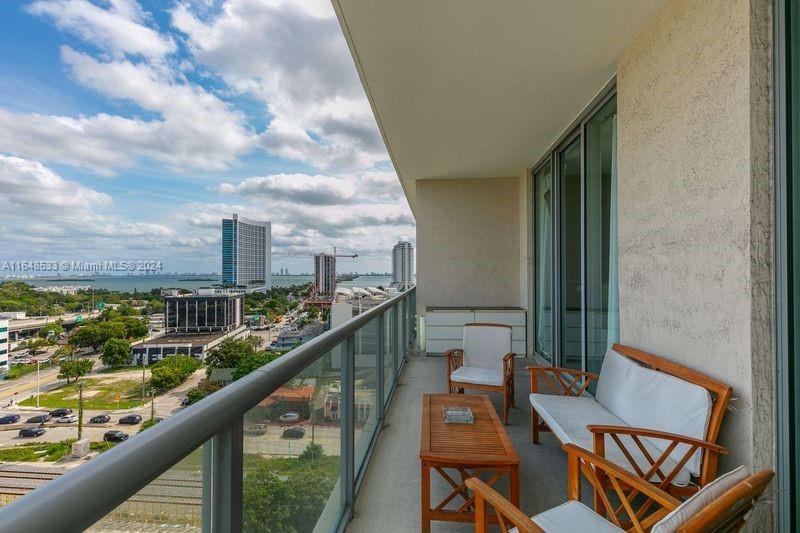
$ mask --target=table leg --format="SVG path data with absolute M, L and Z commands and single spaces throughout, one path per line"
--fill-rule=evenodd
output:
M 519 468 L 518 464 L 511 467 L 509 474 L 509 483 L 510 501 L 515 507 L 519 508 L 520 490 Z
M 423 462 L 421 464 L 421 529 L 422 533 L 430 533 L 430 467 L 427 463 Z

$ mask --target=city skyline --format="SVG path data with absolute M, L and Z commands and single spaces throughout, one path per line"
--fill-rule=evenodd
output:
M 160 260 L 165 272 L 218 271 L 220 240 L 217 221 L 233 212 L 252 219 L 273 221 L 273 252 L 312 252 L 333 246 L 358 250 L 360 256 L 349 271 L 389 271 L 391 264 L 389 249 L 399 239 L 414 240 L 414 222 L 376 126 L 329 2 L 272 1 L 261 4 L 232 0 L 211 4 L 122 0 L 107 3 L 84 0 L 39 0 L 0 3 L 0 98 L 0 205 L 5 215 L 0 227 L 1 260 Z M 282 255 L 273 261 L 273 270 L 308 271 L 307 259 Z M 236 48 L 228 43 L 236 32 Z

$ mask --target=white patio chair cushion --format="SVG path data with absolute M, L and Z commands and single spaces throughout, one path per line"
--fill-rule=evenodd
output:
M 504 326 L 482 325 L 468 325 L 463 328 L 463 366 L 476 367 L 501 371 L 503 367 L 503 358 L 506 354 L 511 352 L 512 338 L 512 329 Z
M 475 367 L 461 366 L 451 373 L 450 377 L 452 381 L 463 383 L 494 386 L 501 386 L 504 384 L 502 368 L 490 369 Z
M 690 518 L 726 492 L 749 476 L 749 470 L 744 466 L 740 466 L 706 485 L 654 525 L 650 533 L 673 533 Z
M 572 443 L 587 450 L 594 450 L 593 436 L 586 426 L 597 425 L 630 426 L 626 422 L 616 416 L 592 398 L 587 396 L 579 397 L 562 396 L 534 393 L 529 396 L 531 404 L 562 444 Z M 605 457 L 612 462 L 633 473 L 637 473 L 615 441 L 607 434 L 605 444 Z M 629 436 L 619 436 L 642 471 L 649 469 L 649 462 Z M 675 477 L 673 483 L 680 486 L 687 486 L 691 480 L 691 473 L 684 466 Z M 662 452 L 646 439 L 641 439 L 643 444 L 655 460 Z M 665 474 L 671 472 L 677 463 L 670 456 L 664 462 L 660 470 Z M 656 473 L 650 481 L 660 481 Z
M 646 368 L 609 348 L 605 356 L 597 386 L 596 395 L 597 401 L 629 426 L 651 429 L 705 440 L 712 409 L 710 393 L 704 388 L 665 373 Z M 698 450 L 686 464 L 686 469 L 696 476 L 701 475 L 702 451 Z M 670 456 L 677 461 L 690 449 L 688 444 L 679 444 Z M 649 442 L 663 452 L 671 441 L 650 438 Z
M 532 521 L 547 532 L 569 532 L 618 533 L 624 531 L 602 517 L 581 502 L 575 501 L 569 501 L 532 517 Z M 514 528 L 508 532 L 518 531 Z

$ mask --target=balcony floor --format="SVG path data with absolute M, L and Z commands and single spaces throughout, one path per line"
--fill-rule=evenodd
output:
M 428 392 L 445 392 L 445 359 L 411 353 L 386 417 L 386 426 L 380 435 L 368 470 L 355 505 L 354 516 L 346 530 L 351 533 L 371 532 L 385 530 L 391 524 L 391 531 L 420 531 L 420 469 L 418 456 L 422 394 Z M 541 445 L 532 445 L 530 435 L 529 377 L 526 369 L 528 360 L 518 359 L 517 364 L 516 408 L 510 410 L 509 424 L 506 428 L 520 458 L 521 508 L 527 515 L 533 515 L 564 502 L 566 497 L 566 457 L 556 439 L 549 433 L 541 434 Z M 431 531 L 474 531 L 474 524 L 432 522 Z M 432 498 L 440 500 L 450 492 L 445 481 L 433 474 Z M 502 399 L 499 394 L 490 394 L 497 413 L 502 412 Z M 584 501 L 590 501 L 590 495 L 584 494 Z M 506 494 L 506 486 L 498 484 Z

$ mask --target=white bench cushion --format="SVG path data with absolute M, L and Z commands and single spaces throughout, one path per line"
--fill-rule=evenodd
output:
M 462 383 L 496 386 L 502 386 L 504 382 L 503 379 L 502 366 L 495 369 L 490 369 L 475 367 L 462 366 L 453 371 L 450 376 L 451 380 Z
M 711 396 L 706 389 L 665 373 L 646 368 L 609 348 L 605 356 L 597 386 L 596 397 L 599 403 L 629 426 L 651 429 L 705 440 L 712 408 Z M 696 476 L 701 473 L 702 451 L 698 450 L 686 464 L 687 470 Z M 670 456 L 677 461 L 689 450 L 689 445 L 680 444 Z M 660 439 L 650 439 L 650 443 L 663 452 L 671 442 Z
M 620 419 L 591 397 L 573 397 L 534 393 L 529 396 L 533 407 L 562 444 L 571 443 L 590 451 L 594 450 L 593 435 L 586 429 L 587 425 L 601 425 L 630 426 L 626 422 Z M 619 447 L 610 436 L 606 436 L 605 447 L 605 458 L 636 475 L 635 470 Z M 649 469 L 649 462 L 632 439 L 626 435 L 619 437 L 643 472 Z M 691 480 L 691 473 L 683 467 L 674 478 L 673 483 L 680 486 L 687 486 Z M 654 459 L 661 455 L 661 450 L 645 439 L 641 439 L 643 444 Z M 670 473 L 677 463 L 669 456 L 660 469 L 665 474 Z M 650 481 L 660 481 L 656 473 Z
M 624 531 L 602 517 L 581 502 L 575 501 L 569 501 L 532 517 L 534 523 L 547 532 L 569 532 L 618 533 Z
M 463 365 L 469 367 L 477 367 L 495 370 L 503 370 L 503 358 L 506 354 L 511 352 L 512 340 L 512 331 L 510 327 L 490 325 L 468 325 L 463 328 Z

